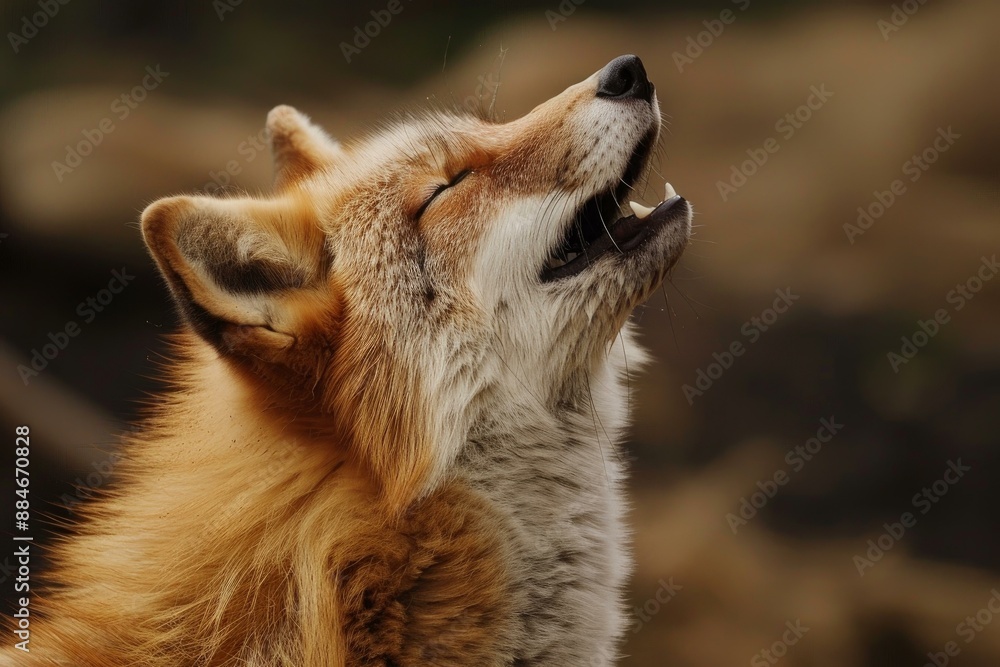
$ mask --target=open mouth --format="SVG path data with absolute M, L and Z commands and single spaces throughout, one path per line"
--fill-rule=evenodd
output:
M 641 142 L 623 175 L 616 185 L 603 190 L 585 202 L 573 216 L 561 241 L 551 253 L 541 273 L 541 282 L 551 282 L 579 274 L 604 254 L 613 253 L 625 254 L 639 247 L 663 227 L 676 218 L 685 200 L 676 194 L 672 186 L 667 182 L 663 201 L 651 208 L 629 201 L 633 214 L 623 217 L 619 202 L 624 201 L 645 165 L 650 150 L 647 142 Z

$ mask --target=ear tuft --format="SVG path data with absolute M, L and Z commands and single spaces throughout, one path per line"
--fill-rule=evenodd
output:
M 267 123 L 275 167 L 275 188 L 282 189 L 335 162 L 340 156 L 342 149 L 338 143 L 296 109 L 287 105 L 280 105 L 270 111 L 267 118 Z

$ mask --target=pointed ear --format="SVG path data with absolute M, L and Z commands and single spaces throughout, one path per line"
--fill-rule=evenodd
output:
M 336 162 L 342 153 L 340 145 L 320 128 L 312 123 L 306 116 L 290 106 L 280 105 L 270 111 L 267 118 L 267 125 L 275 167 L 275 187 L 280 190 L 297 181 Z
M 330 297 L 322 287 L 328 263 L 324 237 L 307 205 L 290 198 L 271 200 L 232 200 L 182 196 L 162 199 L 149 206 L 142 215 L 142 229 L 145 240 L 185 318 L 194 330 L 223 353 L 279 363 L 285 362 L 290 350 L 319 327 L 308 327 L 303 320 L 304 313 L 327 312 L 314 301 Z

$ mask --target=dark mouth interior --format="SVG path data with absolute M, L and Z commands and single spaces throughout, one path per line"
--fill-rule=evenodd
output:
M 621 218 L 621 205 L 627 202 L 629 193 L 641 174 L 652 146 L 652 135 L 647 135 L 638 144 L 632 155 L 626 168 L 616 184 L 598 193 L 586 201 L 577 211 L 567 228 L 562 241 L 551 254 L 551 258 L 568 264 L 582 254 L 588 258 L 598 253 L 593 253 L 595 241 L 610 235 L 614 224 Z

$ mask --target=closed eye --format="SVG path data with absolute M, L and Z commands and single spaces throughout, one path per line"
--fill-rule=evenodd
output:
M 415 218 L 419 220 L 423 213 L 434 200 L 444 191 L 456 185 L 473 171 L 470 169 L 464 169 L 454 176 L 448 183 L 437 186 L 426 200 L 422 204 L 415 214 Z

